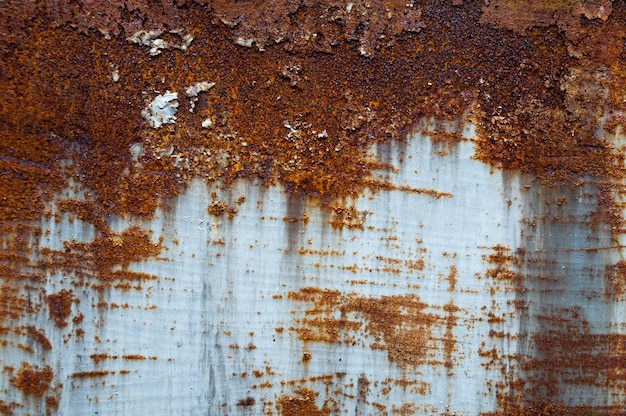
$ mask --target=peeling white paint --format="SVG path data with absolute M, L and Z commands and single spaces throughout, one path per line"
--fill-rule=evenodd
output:
M 153 100 L 141 113 L 142 117 L 147 120 L 150 125 L 155 129 L 160 127 L 164 124 L 172 124 L 175 122 L 177 109 L 179 105 L 178 100 L 178 93 L 166 91 L 164 94 L 156 96 Z
M 186 93 L 187 97 L 196 97 L 202 92 L 206 92 L 210 90 L 215 84 L 215 82 L 202 81 L 197 83 L 190 86 L 186 89 Z
M 168 42 L 159 37 L 163 34 L 163 30 L 155 29 L 150 30 L 140 30 L 134 33 L 131 37 L 127 38 L 128 42 L 149 48 L 148 53 L 152 56 L 159 56 L 163 50 L 174 49 L 178 49 L 184 51 L 188 49 L 194 39 L 192 34 L 188 34 L 183 36 L 181 35 L 182 29 L 180 29 L 169 31 L 169 33 L 181 37 L 181 43 Z
M 247 39 L 242 37 L 238 37 L 235 41 L 235 43 L 241 46 L 251 48 L 254 41 L 254 39 Z

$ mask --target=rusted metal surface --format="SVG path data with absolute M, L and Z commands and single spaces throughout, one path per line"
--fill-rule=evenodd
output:
M 0 414 L 263 414 L 270 415 L 391 414 L 621 414 L 625 413 L 626 328 L 623 244 L 623 133 L 626 5 L 612 1 L 512 2 L 348 2 L 304 1 L 294 3 L 195 1 L 161 2 L 0 2 L 0 286 Z

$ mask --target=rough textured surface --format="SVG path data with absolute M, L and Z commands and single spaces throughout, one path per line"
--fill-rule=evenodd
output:
M 149 391 L 135 375 L 153 366 L 183 374 L 178 354 L 168 350 L 147 354 L 129 340 L 135 324 L 178 316 L 174 304 L 184 298 L 181 308 L 195 314 L 202 303 L 176 284 L 188 273 L 203 290 L 202 299 L 222 304 L 203 330 L 189 322 L 187 351 L 224 381 L 229 360 L 256 360 L 256 346 L 279 334 L 296 358 L 289 361 L 301 374 L 267 368 L 257 376 L 243 365 L 229 367 L 248 389 L 235 398 L 212 386 L 207 393 L 223 414 L 243 409 L 270 414 L 332 414 L 348 408 L 404 414 L 453 411 L 437 405 L 447 382 L 463 384 L 463 373 L 481 366 L 488 381 L 481 392 L 487 407 L 460 395 L 443 404 L 500 414 L 619 414 L 624 412 L 624 280 L 623 239 L 626 6 L 612 1 L 308 1 L 18 1 L 0 1 L 0 348 L 12 359 L 2 370 L 0 414 L 68 412 L 69 394 L 92 410 L 99 406 L 98 386 L 117 383 Z M 233 342 L 221 340 L 247 296 L 279 314 L 257 322 L 265 331 L 256 337 L 235 331 Z M 334 347 L 357 350 L 358 360 L 381 365 L 377 353 L 384 354 L 388 378 L 377 379 L 368 366 L 311 374 L 307 368 L 324 368 L 314 357 L 330 357 Z M 154 130 L 141 114 L 154 98 L 170 91 L 178 97 L 176 118 Z M 197 344 L 204 330 L 234 353 L 216 359 L 217 347 Z M 258 291 L 229 299 L 228 281 L 240 286 L 247 277 Z M 286 253 L 273 275 L 258 265 L 275 251 Z M 86 361 L 63 362 L 74 348 L 88 351 Z M 150 299 L 167 286 L 175 298 Z M 261 228 L 268 242 L 246 240 Z M 194 401 L 184 410 L 195 415 L 203 405 Z M 119 333 L 107 335 L 114 327 L 112 315 L 119 316 Z M 258 255 L 258 262 L 239 269 L 250 255 Z M 217 278 L 194 268 L 215 267 Z M 365 237 L 377 242 L 378 246 L 358 245 Z M 161 394 L 183 394 L 180 385 Z M 183 225 L 190 217 L 202 230 Z M 198 190 L 199 179 L 211 192 Z M 287 245 L 274 241 L 284 233 Z M 190 242 L 205 249 L 188 249 Z

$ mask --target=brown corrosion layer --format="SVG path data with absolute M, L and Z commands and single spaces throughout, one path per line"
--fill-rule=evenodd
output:
M 592 334 L 588 329 L 581 331 L 576 325 L 566 324 L 562 328 L 534 335 L 533 340 L 537 353 L 534 357 L 525 358 L 521 360 L 521 367 L 526 372 L 525 381 L 531 390 L 524 390 L 524 396 L 529 398 L 536 397 L 556 397 L 564 385 L 613 387 L 622 390 L 624 386 L 624 370 L 626 366 L 626 336 L 618 334 Z
M 558 415 L 612 415 L 623 414 L 624 408 L 619 404 L 592 406 L 588 405 L 572 406 L 572 399 L 561 399 L 573 389 L 581 392 L 581 396 L 588 395 L 590 391 L 617 392 L 623 391 L 625 386 L 624 369 L 626 365 L 626 336 L 618 331 L 599 332 L 596 326 L 605 322 L 589 322 L 584 318 L 588 312 L 586 307 L 557 301 L 551 304 L 550 296 L 560 298 L 559 291 L 564 282 L 571 282 L 554 270 L 558 256 L 545 258 L 543 254 L 521 250 L 513 254 L 508 247 L 499 245 L 489 248 L 493 251 L 483 259 L 496 268 L 487 269 L 486 276 L 496 280 L 513 282 L 516 289 L 517 299 L 511 302 L 515 308 L 515 316 L 529 320 L 529 309 L 535 309 L 530 318 L 536 321 L 532 330 L 512 334 L 502 330 L 509 320 L 506 314 L 487 312 L 488 322 L 492 328 L 488 334 L 500 346 L 503 339 L 525 345 L 510 355 L 504 355 L 497 349 L 481 348 L 479 355 L 487 361 L 483 365 L 487 370 L 493 366 L 499 367 L 503 381 L 495 383 L 499 411 L 492 415 L 532 415 L 537 414 Z M 602 304 L 608 299 L 612 301 L 621 301 L 623 281 L 621 274 L 623 265 L 621 261 L 602 269 L 588 271 L 600 279 L 606 278 L 606 293 L 594 293 Z M 585 249 L 583 255 L 589 254 Z
M 621 98 L 624 82 L 621 47 L 625 32 L 625 11 L 607 7 L 598 25 L 584 20 L 564 35 L 541 20 L 529 20 L 524 34 L 504 30 L 503 13 L 491 18 L 498 5 L 484 9 L 473 4 L 382 2 L 366 8 L 358 3 L 350 13 L 333 1 L 279 7 L 268 2 L 252 8 L 216 2 L 209 7 L 191 3 L 179 8 L 171 4 L 149 9 L 137 4 L 128 15 L 129 5 L 93 2 L 69 14 L 63 6 L 5 5 L 0 10 L 8 23 L 0 44 L 3 60 L 0 129 L 6 139 L 0 160 L 5 171 L 3 218 L 37 218 L 45 202 L 70 176 L 89 190 L 88 198 L 97 212 L 150 215 L 161 199 L 178 194 L 190 176 L 228 180 L 243 177 L 282 182 L 290 191 L 329 197 L 359 194 L 369 183 L 371 170 L 386 167 L 368 157 L 366 150 L 373 142 L 402 138 L 423 116 L 454 120 L 466 116 L 479 125 L 478 157 L 486 162 L 551 178 L 587 175 L 602 177 L 621 175 L 621 157 L 597 129 L 606 110 L 616 115 L 625 108 Z M 153 132 L 139 114 L 157 90 L 181 91 L 202 79 L 217 83 L 199 98 L 193 114 L 188 100 L 181 99 L 177 123 Z M 152 58 L 143 47 L 130 44 L 123 38 L 137 30 L 163 27 L 167 23 L 171 28 L 178 25 L 195 37 L 187 51 L 170 50 Z M 266 50 L 243 48 L 232 39 L 253 39 Z M 147 145 L 135 161 L 128 147 L 137 142 Z M 558 20 L 560 15 L 548 7 L 532 14 Z M 578 9 L 569 7 L 563 16 L 577 16 Z M 205 130 L 200 123 L 208 116 L 213 126 Z M 111 72 L 118 71 L 121 80 L 114 83 Z M 66 20 L 84 31 L 61 24 Z M 583 17 L 596 14 L 580 9 Z

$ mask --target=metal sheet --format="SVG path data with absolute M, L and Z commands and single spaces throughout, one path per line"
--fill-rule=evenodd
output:
M 53 5 L 0 4 L 0 16 L 20 16 L 0 34 L 2 57 L 0 127 L 5 143 L 0 152 L 0 286 L 0 414 L 307 415 L 354 414 L 500 415 L 505 414 L 623 414 L 625 401 L 626 329 L 623 247 L 623 79 L 624 11 L 610 2 L 527 5 L 525 9 L 502 2 L 479 6 L 465 2 L 388 2 L 371 5 L 358 3 L 263 7 L 247 11 L 236 5 L 195 3 L 134 10 L 93 2 L 67 14 Z

